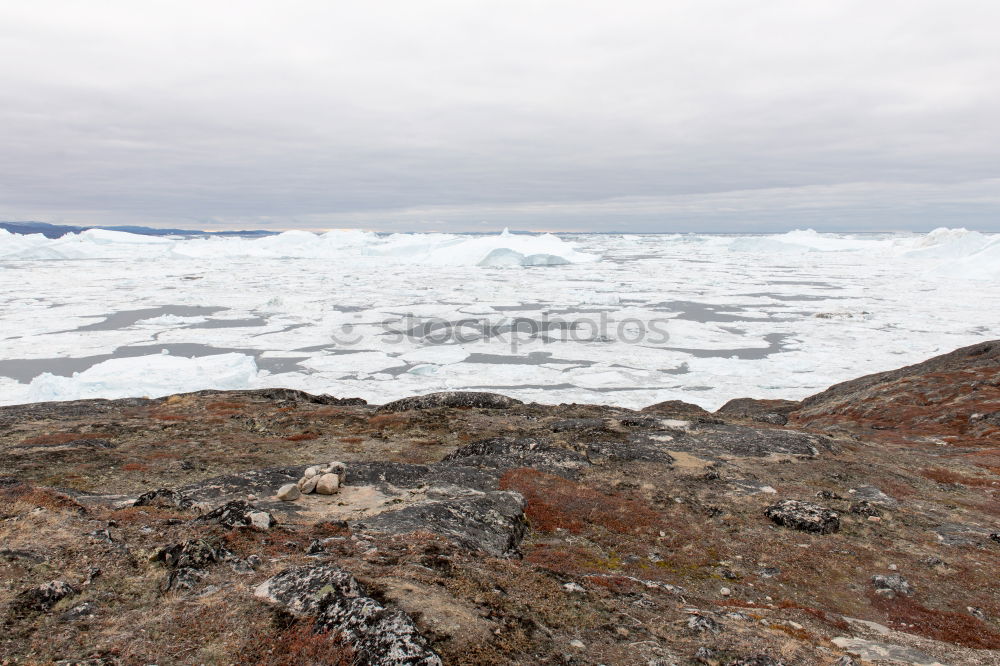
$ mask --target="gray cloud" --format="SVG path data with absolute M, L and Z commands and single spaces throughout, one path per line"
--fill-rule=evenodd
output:
M 638 2 L 232 2 L 40 2 L 0 6 L 0 218 L 80 223 L 148 223 L 216 228 L 357 226 L 380 229 L 592 229 L 661 231 L 814 228 L 864 229 L 929 228 L 943 224 L 1000 230 L 1000 44 L 995 37 L 1000 5 L 983 0 L 879 2 L 777 0 L 755 8 L 742 1 Z

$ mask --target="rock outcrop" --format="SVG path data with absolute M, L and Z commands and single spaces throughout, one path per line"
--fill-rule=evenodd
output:
M 983 665 L 1000 663 L 1000 603 L 993 592 L 1000 558 L 996 500 L 1000 489 L 1000 451 L 996 443 L 1000 365 L 996 343 L 989 342 L 906 368 L 841 384 L 803 402 L 735 400 L 712 415 L 693 405 L 667 401 L 638 412 L 604 405 L 529 405 L 496 394 L 443 392 L 382 405 L 280 389 L 186 394 L 153 400 L 83 401 L 0 407 L 0 661 L 15 663 L 226 663 L 514 664 L 526 663 L 685 664 L 858 664 L 873 661 Z
M 440 656 L 428 647 L 426 639 L 418 632 L 411 619 L 400 610 L 391 610 L 369 597 L 350 573 L 332 567 L 316 566 L 291 568 L 283 571 L 258 586 L 254 593 L 258 597 L 279 605 L 291 614 L 313 620 L 316 625 L 346 639 L 358 656 L 356 662 L 375 666 L 441 666 Z

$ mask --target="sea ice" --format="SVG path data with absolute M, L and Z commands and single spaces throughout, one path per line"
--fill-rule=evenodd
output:
M 206 388 L 288 387 L 379 402 L 439 390 L 496 390 L 522 399 L 546 402 L 600 402 L 635 408 L 674 398 L 714 408 L 733 397 L 798 398 L 858 375 L 892 368 L 1000 335 L 1000 236 L 941 228 L 928 234 L 825 234 L 807 230 L 774 235 L 535 235 L 375 234 L 357 231 L 289 232 L 265 238 L 151 238 L 113 232 L 87 232 L 58 239 L 0 233 L 0 404 L 59 399 L 155 395 Z

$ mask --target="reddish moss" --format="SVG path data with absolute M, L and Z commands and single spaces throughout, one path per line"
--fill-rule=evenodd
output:
M 598 526 L 616 533 L 638 533 L 646 531 L 657 522 L 657 515 L 651 509 L 639 502 L 616 494 L 604 494 L 584 485 L 550 474 L 527 468 L 508 471 L 500 480 L 500 489 L 518 491 L 524 496 L 527 503 L 525 513 L 534 528 L 548 533 L 560 528 L 579 534 L 586 526 Z
M 1000 634 L 984 622 L 970 614 L 932 609 L 924 606 L 907 596 L 898 596 L 890 600 L 870 592 L 869 596 L 872 606 L 887 616 L 889 626 L 907 632 L 942 641 L 950 642 L 977 649 L 1000 649 Z
M 0 505 L 17 502 L 25 503 L 29 505 L 52 510 L 70 510 L 80 513 L 86 512 L 86 508 L 68 496 L 51 489 L 37 487 L 22 483 L 18 483 L 13 485 L 0 488 Z
M 170 422 L 175 421 L 186 421 L 190 419 L 190 416 L 181 414 L 171 413 L 154 413 L 150 415 L 151 420 L 164 421 Z
M 983 477 L 976 477 L 951 470 L 940 468 L 927 468 L 920 471 L 920 475 L 928 479 L 945 484 L 960 484 L 972 487 L 987 487 L 1000 486 L 1000 479 L 994 479 Z
M 411 419 L 410 415 L 404 414 L 391 414 L 381 414 L 370 417 L 368 421 L 371 426 L 378 428 L 388 428 L 401 427 L 409 424 Z
M 553 545 L 544 545 L 538 544 L 527 550 L 524 560 L 534 566 L 558 573 L 565 574 L 573 574 L 591 570 L 587 563 L 592 561 L 599 555 L 594 551 L 578 546 L 565 544 Z
M 349 666 L 354 663 L 354 652 L 337 636 L 326 630 L 316 630 L 310 621 L 297 621 L 285 627 L 261 633 L 243 646 L 236 658 L 236 663 L 253 664 L 260 666 L 300 666 L 304 664 L 322 664 L 334 666 Z

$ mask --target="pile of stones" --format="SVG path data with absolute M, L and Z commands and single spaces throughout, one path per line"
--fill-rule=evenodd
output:
M 304 494 L 315 493 L 325 495 L 336 494 L 345 483 L 346 475 L 346 465 L 341 462 L 332 462 L 326 466 L 311 466 L 305 470 L 303 476 L 297 483 L 284 485 L 275 493 L 278 499 L 286 501 L 294 501 Z

